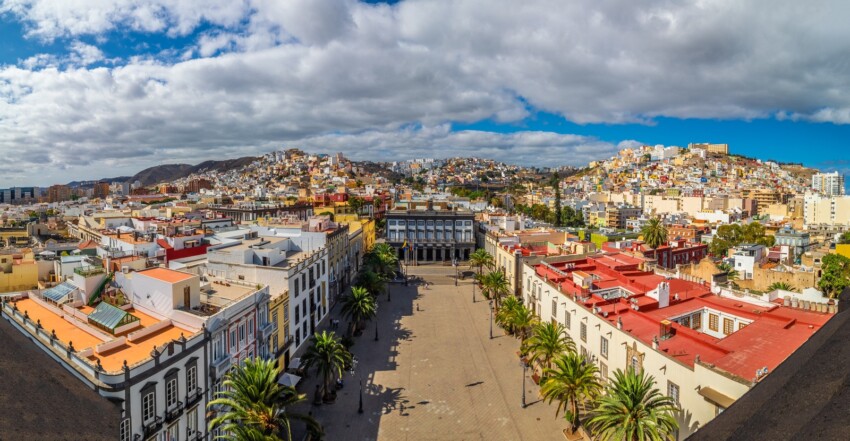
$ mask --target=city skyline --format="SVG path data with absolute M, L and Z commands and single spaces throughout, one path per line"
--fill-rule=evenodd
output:
M 292 2 L 113 2 L 96 7 L 52 7 L 40 0 L 17 0 L 0 3 L 0 99 L 0 153 L 27 152 L 0 166 L 4 186 L 39 185 L 123 175 L 162 163 L 196 163 L 209 159 L 242 157 L 292 147 L 314 152 L 342 152 L 354 159 L 388 160 L 417 157 L 481 156 L 524 165 L 579 165 L 608 157 L 621 147 L 642 144 L 685 145 L 690 142 L 723 142 L 739 154 L 802 164 L 826 170 L 850 171 L 841 141 L 850 135 L 850 100 L 843 66 L 832 61 L 847 51 L 840 4 L 805 11 L 818 26 L 807 26 L 793 2 L 732 8 L 716 3 L 692 3 L 566 6 L 558 2 L 536 1 L 515 10 L 467 2 L 366 2 L 329 0 Z

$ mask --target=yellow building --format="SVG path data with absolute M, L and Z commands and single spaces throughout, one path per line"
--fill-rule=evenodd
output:
M 845 257 L 850 258 L 850 244 L 837 244 L 836 246 L 835 253 L 839 255 L 841 255 Z
M 20 250 L 8 250 L 0 252 L 0 292 L 12 292 L 38 288 L 38 267 L 31 249 L 24 249 Z
M 275 296 L 272 296 L 269 302 L 269 317 L 275 328 L 269 340 L 269 353 L 277 360 L 278 364 L 282 369 L 285 364 L 285 360 L 287 332 L 289 328 L 289 292 L 286 291 Z

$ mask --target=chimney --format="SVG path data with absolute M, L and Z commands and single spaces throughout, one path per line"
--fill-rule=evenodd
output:
M 652 347 L 654 350 L 658 350 L 659 346 L 659 340 L 657 336 L 654 336 L 652 342 Z

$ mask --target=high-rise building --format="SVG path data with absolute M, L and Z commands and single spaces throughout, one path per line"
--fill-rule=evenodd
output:
M 828 196 L 841 195 L 845 194 L 845 186 L 844 176 L 835 171 L 831 173 L 818 173 L 812 176 L 812 188 L 814 191 Z
M 93 197 L 96 198 L 106 198 L 110 193 L 110 186 L 108 182 L 101 181 L 94 184 Z
M 71 189 L 66 185 L 53 185 L 48 188 L 48 202 L 59 202 L 69 200 L 71 195 Z

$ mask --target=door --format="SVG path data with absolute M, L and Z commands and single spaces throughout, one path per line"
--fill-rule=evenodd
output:
M 183 303 L 185 308 L 189 309 L 191 308 L 190 287 L 184 287 L 183 294 Z

